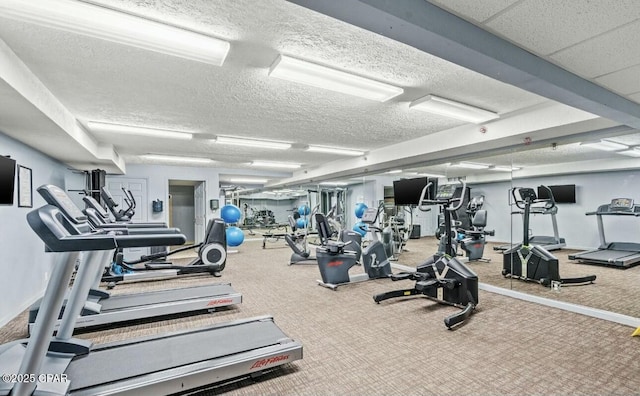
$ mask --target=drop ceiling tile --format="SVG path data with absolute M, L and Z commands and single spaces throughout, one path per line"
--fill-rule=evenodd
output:
M 595 79 L 598 84 L 624 95 L 640 92 L 640 64 L 603 76 L 599 77 Z
M 640 63 L 640 40 L 636 39 L 640 36 L 640 20 L 617 29 L 563 50 L 551 56 L 553 60 L 567 69 L 571 70 L 584 77 L 593 78 L 614 72 Z
M 630 22 L 640 17 L 640 8 L 638 0 L 601 1 L 586 0 L 558 1 L 554 0 L 528 0 L 520 3 L 488 22 L 486 26 L 502 36 L 535 53 L 543 55 L 547 55 L 613 29 Z
M 481 1 L 473 0 L 428 0 L 433 4 L 465 19 L 479 22 L 483 22 L 505 8 L 517 2 L 519 0 L 485 0 Z

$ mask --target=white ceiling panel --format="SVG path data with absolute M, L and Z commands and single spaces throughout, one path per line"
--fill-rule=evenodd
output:
M 468 20 L 482 23 L 506 8 L 518 2 L 520 0 L 485 0 L 481 1 L 473 0 L 427 0 L 430 2 L 444 9 L 462 17 Z
M 612 73 L 602 76 L 595 79 L 596 82 L 606 87 L 623 95 L 626 95 L 640 92 L 640 64 Z
M 547 55 L 593 37 L 630 22 L 640 17 L 640 7 L 637 0 L 574 0 L 568 1 L 546 0 L 525 0 L 510 8 L 486 23 L 487 27 L 525 48 L 537 54 Z
M 634 22 L 609 32 L 595 37 L 553 54 L 551 58 L 567 69 L 587 78 L 593 78 L 614 72 L 640 63 L 640 40 L 635 39 L 640 36 L 640 19 Z

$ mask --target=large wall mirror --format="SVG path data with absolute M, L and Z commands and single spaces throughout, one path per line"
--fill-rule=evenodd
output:
M 486 176 L 487 172 L 447 168 L 447 181 L 464 176 L 471 190 L 471 196 L 483 195 L 487 218 L 486 229 L 495 231 L 494 235 L 488 237 L 484 255 L 492 261 L 470 261 L 469 266 L 477 272 L 482 283 L 523 292 L 527 294 L 640 318 L 637 301 L 640 296 L 640 267 L 634 268 L 640 261 L 640 196 L 638 167 L 640 163 L 635 147 L 640 144 L 640 135 L 626 135 L 607 138 L 603 145 L 580 142 L 551 144 L 532 149 L 526 147 L 504 154 L 474 159 L 472 163 L 506 166 L 503 177 Z M 549 263 L 541 262 L 538 271 L 557 271 L 562 281 L 543 285 L 536 281 L 542 276 L 532 273 L 540 256 L 544 256 Z M 527 261 L 530 281 L 523 281 L 522 261 Z M 532 200 L 527 221 L 525 213 L 527 199 Z M 530 248 L 518 251 L 517 247 L 528 240 Z M 545 251 L 535 251 L 531 246 L 543 246 Z M 511 265 L 505 263 L 505 253 L 512 249 L 506 258 Z
M 477 273 L 482 283 L 550 299 L 639 318 L 640 278 L 640 255 L 640 192 L 638 188 L 640 159 L 634 147 L 640 146 L 640 135 L 632 134 L 606 138 L 602 145 L 591 142 L 550 143 L 533 148 L 526 146 L 489 156 L 471 158 L 439 165 L 414 167 L 418 174 L 440 173 L 439 183 L 454 183 L 463 178 L 470 189 L 469 199 L 476 204 L 481 200 L 486 222 L 475 225 L 487 231 L 482 259 L 469 261 L 468 265 Z M 423 257 L 436 251 L 438 241 L 432 236 L 442 218 L 433 217 L 440 211 L 434 207 L 435 212 L 418 219 L 417 223 L 422 222 Z M 558 272 L 561 282 L 536 282 L 545 276 L 531 272 L 540 256 L 548 259 L 548 264 L 541 263 L 539 271 Z M 461 228 L 472 226 L 471 205 L 466 205 L 457 213 Z M 469 254 L 459 241 L 458 252 L 460 259 L 465 260 Z M 522 261 L 528 262 L 527 281 L 520 279 L 523 275 Z M 527 220 L 525 214 L 527 199 L 531 200 Z M 402 257 L 414 261 L 413 252 Z M 534 250 L 532 246 L 542 246 L 545 251 Z M 412 175 L 398 174 L 395 178 L 408 177 Z M 524 243 L 529 249 L 519 249 Z

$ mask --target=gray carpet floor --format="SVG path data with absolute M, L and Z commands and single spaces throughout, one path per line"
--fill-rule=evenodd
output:
M 395 282 L 379 280 L 343 286 L 334 291 L 316 285 L 319 271 L 316 266 L 287 266 L 290 250 L 276 242 L 263 249 L 260 241 L 245 241 L 229 259 L 222 278 L 203 276 L 116 286 L 114 293 L 181 287 L 211 282 L 231 281 L 235 289 L 243 293 L 244 302 L 239 307 L 214 313 L 132 325 L 128 327 L 83 333 L 78 336 L 99 343 L 178 330 L 270 313 L 286 334 L 304 344 L 304 358 L 257 380 L 243 380 L 201 394 L 260 395 L 600 395 L 640 395 L 640 337 L 631 337 L 632 328 L 482 291 L 477 311 L 465 325 L 453 331 L 445 329 L 443 318 L 456 310 L 419 297 L 391 300 L 375 305 L 372 294 L 412 286 L 411 282 Z M 523 284 L 513 288 L 546 296 L 553 292 L 557 298 L 574 302 L 607 287 L 609 275 L 600 274 L 596 267 L 576 265 L 575 271 L 580 274 L 599 273 L 595 285 L 564 288 L 558 294 L 535 284 Z M 411 240 L 399 262 L 408 265 L 415 265 L 427 256 L 424 251 L 432 251 L 433 239 Z M 500 275 L 501 261 L 494 259 L 492 263 L 471 263 L 482 281 L 506 287 L 510 284 Z M 26 317 L 24 313 L 0 330 L 0 342 L 26 336 Z M 638 294 L 623 298 L 629 307 L 621 310 L 638 317 Z M 637 274 L 638 268 L 611 274 L 625 278 Z M 575 272 L 568 264 L 561 267 L 561 275 Z M 612 305 L 618 297 L 614 296 L 604 306 Z M 585 299 L 593 303 L 604 296 Z M 352 272 L 362 271 L 358 266 Z

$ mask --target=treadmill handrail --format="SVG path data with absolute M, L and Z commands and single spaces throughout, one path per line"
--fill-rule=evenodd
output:
M 28 213 L 27 218 L 30 226 L 43 240 L 49 250 L 58 252 L 69 251 L 110 250 L 119 247 L 138 247 L 180 245 L 186 243 L 186 236 L 182 234 L 148 234 L 124 235 L 106 234 L 102 232 L 81 232 L 63 213 L 60 209 L 52 205 L 46 205 Z
M 588 212 L 584 214 L 587 215 L 594 215 L 605 216 L 609 215 L 618 216 L 629 216 L 640 217 L 640 212 L 636 212 L 616 211 L 611 211 L 603 212 L 595 211 L 593 212 Z

